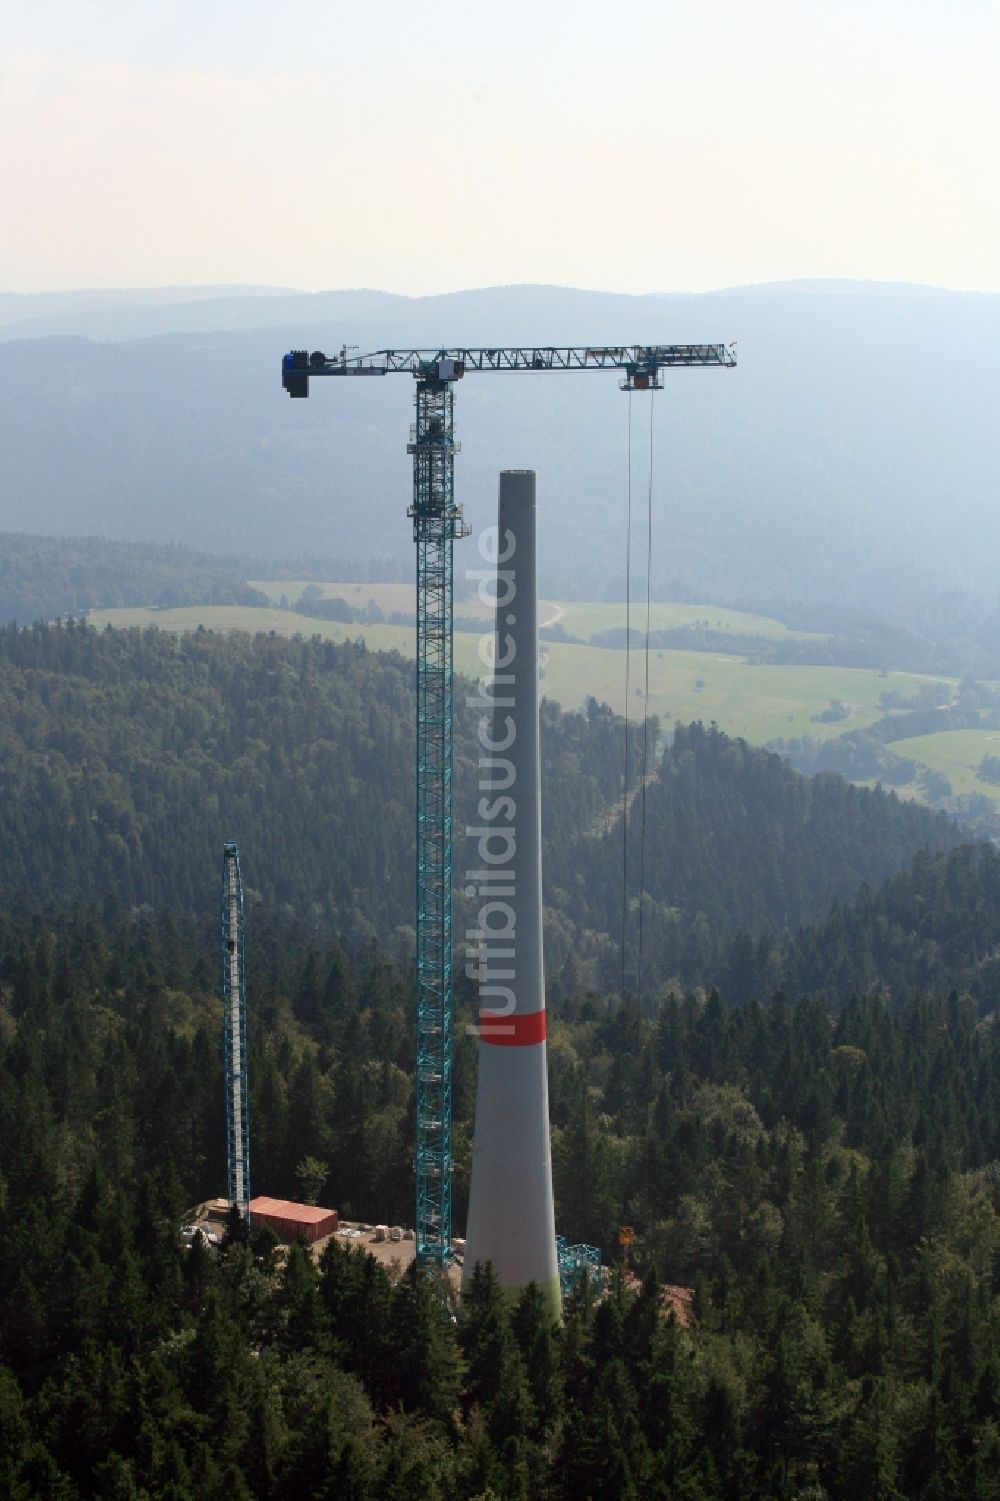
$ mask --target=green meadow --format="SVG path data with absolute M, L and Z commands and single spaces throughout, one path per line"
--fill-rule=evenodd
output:
M 414 614 L 414 584 L 293 580 L 249 580 L 250 586 L 264 594 L 276 606 L 284 598 L 293 609 L 305 588 L 315 588 L 322 599 L 340 599 L 362 611 L 372 602 L 386 615 L 397 613 Z M 736 636 L 750 635 L 776 639 L 809 639 L 809 633 L 790 630 L 775 618 L 706 604 L 653 603 L 650 613 L 650 628 L 655 631 L 695 625 Z M 544 599 L 539 601 L 539 619 L 541 626 L 561 624 L 569 634 L 588 642 L 595 633 L 626 626 L 625 602 L 603 603 Z M 491 620 L 491 609 L 474 591 L 462 597 L 462 577 L 457 570 L 455 612 L 460 617 L 482 618 L 486 624 Z M 634 601 L 631 613 L 633 629 L 645 629 L 645 605 Z
M 924 678 L 894 672 L 885 677 L 866 669 L 829 667 L 754 665 L 736 655 L 664 650 L 650 652 L 649 708 L 665 722 L 715 721 L 721 729 L 759 744 L 777 738 L 828 737 L 871 724 L 880 717 L 879 695 L 894 688 L 908 696 Z M 339 641 L 363 637 L 370 648 L 414 655 L 413 627 L 381 624 L 346 624 L 314 618 L 289 610 L 233 606 L 194 606 L 171 609 L 135 608 L 93 611 L 89 618 L 96 627 L 153 626 L 176 633 L 198 629 L 256 631 L 316 636 Z M 542 691 L 569 709 L 580 707 L 591 696 L 623 713 L 626 705 L 625 652 L 559 642 L 542 643 Z M 455 633 L 456 670 L 471 677 L 484 671 L 478 653 L 482 636 L 472 632 Z M 633 650 L 628 695 L 630 717 L 643 715 L 644 654 Z M 815 719 L 836 698 L 847 707 L 849 718 L 825 724 Z M 587 612 L 588 624 L 603 619 L 617 606 L 565 606 Z M 404 590 L 406 585 L 358 585 L 360 591 L 373 591 Z M 721 611 L 695 618 L 722 619 Z
M 719 654 L 664 650 L 649 653 L 649 707 L 669 728 L 671 721 L 712 720 L 728 733 L 759 744 L 778 738 L 799 738 L 807 734 L 819 739 L 866 727 L 883 716 L 878 697 L 893 686 L 903 693 L 912 693 L 920 678 L 898 672 L 884 677 L 870 670 L 837 667 L 753 665 L 744 658 Z M 544 689 L 567 708 L 577 707 L 589 694 L 625 712 L 625 652 L 546 642 L 544 654 Z M 629 687 L 629 713 L 635 717 L 642 714 L 645 673 L 644 653 L 633 651 Z M 829 723 L 815 719 L 835 699 L 844 703 L 849 717 Z
M 806 633 L 789 630 L 782 622 L 771 617 L 704 604 L 652 603 L 650 611 L 650 628 L 654 631 L 696 626 L 737 636 L 750 635 L 778 639 L 809 639 Z M 587 640 L 600 631 L 625 628 L 626 620 L 625 602 L 595 603 L 568 601 L 546 601 L 540 607 L 540 616 L 544 619 L 545 610 L 555 610 L 568 633 Z M 643 601 L 633 601 L 631 609 L 632 630 L 645 630 L 645 605 Z
M 413 654 L 413 628 L 405 626 L 360 626 L 319 619 L 285 609 L 234 605 L 220 606 L 187 606 L 174 608 L 134 607 L 90 611 L 88 621 L 97 628 L 155 627 L 162 630 L 180 634 L 201 628 L 223 632 L 235 631 L 273 633 L 284 636 L 315 636 L 336 641 L 364 637 L 375 650 L 397 650 L 405 654 Z
M 955 794 L 978 793 L 989 798 L 1000 808 L 1000 785 L 977 780 L 976 772 L 984 755 L 1000 756 L 1000 731 L 985 729 L 965 729 L 939 732 L 935 734 L 912 737 L 891 743 L 890 749 L 897 754 L 911 758 L 921 765 L 942 773 L 947 777 Z

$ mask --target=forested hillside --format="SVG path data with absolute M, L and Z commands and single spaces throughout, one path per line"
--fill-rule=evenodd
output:
M 172 544 L 123 542 L 93 536 L 57 537 L 5 532 L 0 533 L 0 626 L 14 621 L 25 624 L 103 609 L 142 605 L 165 608 L 195 604 L 267 604 L 266 597 L 246 583 L 249 578 L 324 578 L 372 580 L 412 575 L 400 564 L 374 559 L 352 563 L 337 559 L 296 559 L 282 564 L 238 557 L 215 555 Z
M 634 1224 L 636 1282 L 618 1274 L 600 1304 L 575 1293 L 562 1330 L 549 1329 L 531 1290 L 510 1310 L 483 1274 L 451 1325 L 423 1278 L 393 1279 L 370 1258 L 331 1245 L 316 1268 L 300 1247 L 279 1264 L 265 1233 L 250 1250 L 234 1238 L 217 1261 L 176 1237 L 186 1206 L 223 1183 L 224 1123 L 215 923 L 117 912 L 110 901 L 72 916 L 6 910 L 0 918 L 0 1487 L 14 1501 L 126 1498 L 130 1501 L 298 1501 L 304 1494 L 357 1501 L 901 1501 L 1000 1497 L 1000 1032 L 965 998 L 928 995 L 901 1008 L 838 994 L 839 1016 L 812 1001 L 736 1007 L 703 993 L 665 998 L 648 1018 L 581 993 L 555 1008 L 550 1066 L 557 1226 L 617 1254 L 616 1225 Z M 295 1194 L 298 1164 L 311 1155 L 327 1170 L 322 1199 L 366 1217 L 409 1217 L 413 1073 L 409 977 L 378 954 L 311 946 L 293 926 L 252 928 L 250 1085 L 256 1191 Z M 457 1229 L 464 1216 L 472 1103 L 470 1046 L 460 1027 L 456 1099 Z M 661 1281 L 692 1290 L 663 1300 Z
M 865 885 L 850 902 L 838 902 L 824 922 L 806 925 L 785 938 L 752 938 L 743 933 L 715 953 L 704 969 L 737 1001 L 782 990 L 789 994 L 859 995 L 879 988 L 897 999 L 929 991 L 959 991 L 973 997 L 984 1012 L 1000 1006 L 1000 857 L 992 844 L 967 845 L 935 857 L 926 852 L 916 855 L 911 867 L 894 875 L 878 890 Z
M 778 756 L 729 737 L 714 728 L 696 724 L 678 727 L 642 797 L 636 794 L 630 805 L 628 858 L 630 915 L 627 933 L 634 979 L 640 884 L 644 892 L 645 962 L 654 981 L 675 976 L 713 983 L 716 945 L 738 933 L 775 935 L 826 915 L 833 901 L 849 899 L 863 882 L 873 887 L 909 864 L 916 849 L 941 850 L 960 844 L 961 830 L 943 815 L 897 799 L 892 793 L 854 787 L 837 775 L 801 776 Z M 565 855 L 553 850 L 547 861 L 549 900 L 583 928 L 599 927 L 609 913 L 621 913 L 623 876 L 621 825 L 597 840 L 578 842 Z
M 214 896 L 215 870 L 224 837 L 246 838 L 253 850 L 252 885 L 269 907 L 318 901 L 322 919 L 349 927 L 360 910 L 370 922 L 398 918 L 403 898 L 393 843 L 412 780 L 405 726 L 410 690 L 403 664 L 383 664 L 359 649 L 196 634 L 177 642 L 158 633 L 103 633 L 74 625 L 2 633 L 4 699 L 3 816 L 8 831 L 1 867 L 5 890 L 27 889 L 46 899 L 112 893 L 125 904 L 164 904 L 180 910 L 205 910 Z M 379 779 L 359 774 L 366 763 L 379 766 Z
M 221 840 L 239 837 L 248 881 L 249 1086 L 254 1191 L 298 1198 L 307 1179 L 346 1216 L 411 1222 L 414 1088 L 411 964 L 412 664 L 319 640 L 105 631 L 75 624 L 0 630 L 0 1486 L 15 1501 L 293 1501 L 305 1494 L 358 1501 L 916 1501 L 1000 1501 L 1000 1033 L 995 1024 L 1000 856 L 965 846 L 944 819 L 828 775 L 806 780 L 776 757 L 697 725 L 679 730 L 645 792 L 646 988 L 622 1002 L 616 944 L 621 916 L 623 727 L 606 708 L 568 716 L 546 703 L 542 724 L 551 993 L 549 1076 L 557 1228 L 618 1260 L 617 1226 L 634 1226 L 633 1270 L 618 1265 L 601 1300 L 578 1288 L 561 1329 L 548 1328 L 533 1289 L 509 1309 L 485 1270 L 450 1323 L 424 1278 L 392 1274 L 334 1242 L 315 1266 L 305 1250 L 231 1235 L 218 1258 L 178 1240 L 178 1221 L 226 1178 L 216 901 Z M 466 1214 L 475 1082 L 474 987 L 458 976 L 454 1090 L 455 1230 Z M 455 778 L 467 799 L 475 783 L 473 724 L 460 708 Z M 633 961 L 642 793 L 629 815 Z M 642 737 L 630 736 L 629 786 L 637 787 Z
M 6 895 L 27 890 L 43 901 L 109 895 L 128 905 L 150 904 L 198 914 L 214 907 L 222 842 L 235 837 L 242 844 L 251 896 L 270 913 L 290 912 L 310 926 L 354 940 L 413 922 L 413 666 L 400 658 L 369 653 L 361 645 L 199 632 L 179 639 L 153 630 L 98 633 L 82 624 L 0 630 L 0 887 Z M 623 728 L 608 712 L 566 716 L 547 703 L 542 711 L 545 758 L 545 832 L 558 846 L 595 821 L 618 796 L 623 768 Z M 473 715 L 459 702 L 455 777 L 462 793 L 456 825 L 463 829 L 476 792 Z
M 178 638 L 152 631 L 102 632 L 73 625 L 0 631 L 0 891 L 66 901 L 107 894 L 124 903 L 200 913 L 214 907 L 221 843 L 235 836 L 242 846 L 251 898 L 270 914 L 291 913 L 318 932 L 336 933 L 349 943 L 411 927 L 413 906 L 413 668 L 400 658 L 369 653 L 360 645 L 200 632 Z M 708 729 L 680 730 L 647 792 L 645 882 L 650 908 L 662 921 L 660 977 L 696 972 L 705 949 L 740 930 L 777 932 L 825 916 L 831 904 L 907 865 L 918 848 L 950 848 L 960 837 L 948 820 L 880 793 L 854 789 L 837 777 L 802 778 L 776 758 Z M 559 968 L 570 953 L 608 958 L 620 940 L 624 726 L 595 703 L 585 715 L 566 715 L 548 701 L 542 707 L 543 825 L 551 965 Z M 457 694 L 456 828 L 475 822 L 476 752 L 472 713 Z M 630 849 L 637 857 L 641 800 L 631 803 Z M 637 785 L 641 743 L 631 735 L 629 785 Z M 631 896 L 638 896 L 638 860 L 631 858 Z
M 266 603 L 245 581 L 259 571 L 245 560 L 207 555 L 180 546 L 115 542 L 93 537 L 55 538 L 0 532 L 0 625 L 15 621 L 25 624 L 94 609 L 135 605 L 173 606 L 194 603 Z

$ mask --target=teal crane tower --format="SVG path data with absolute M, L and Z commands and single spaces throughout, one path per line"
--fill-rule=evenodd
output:
M 732 367 L 736 362 L 734 346 L 722 344 L 555 348 L 551 346 L 388 350 L 358 355 L 343 347 L 335 358 L 318 351 L 290 351 L 282 360 L 282 385 L 291 398 L 307 398 L 313 376 L 378 377 L 400 372 L 414 377 L 416 416 L 407 450 L 413 457 L 413 491 L 409 510 L 416 547 L 417 692 L 416 839 L 417 938 L 416 1195 L 415 1252 L 420 1267 L 441 1272 L 451 1259 L 453 981 L 452 976 L 452 870 L 453 544 L 470 530 L 454 495 L 454 393 L 456 382 L 472 371 L 621 371 L 623 390 L 659 390 L 664 367 Z

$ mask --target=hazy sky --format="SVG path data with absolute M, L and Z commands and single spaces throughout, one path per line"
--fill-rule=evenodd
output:
M 1000 74 L 1000 0 L 601 0 L 507 0 L 495 5 L 351 0 L 0 0 L 0 291 L 238 281 L 321 289 L 365 285 L 414 294 L 521 280 L 631 291 L 698 289 L 791 277 L 838 276 L 915 281 L 1000 292 Z

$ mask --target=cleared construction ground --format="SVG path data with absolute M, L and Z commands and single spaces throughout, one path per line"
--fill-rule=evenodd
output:
M 394 1278 L 404 1274 L 415 1258 L 415 1240 L 412 1228 L 376 1226 L 366 1222 L 344 1221 L 333 1234 L 317 1238 L 308 1246 L 317 1265 L 326 1246 L 332 1239 L 346 1248 L 364 1250 L 389 1271 Z M 209 1233 L 221 1241 L 230 1208 L 226 1199 L 208 1200 L 196 1207 L 187 1218 L 186 1228 L 197 1227 L 208 1237 Z M 454 1249 L 454 1258 L 449 1268 L 449 1280 L 457 1292 L 460 1288 L 462 1271 L 464 1242 L 457 1242 Z

